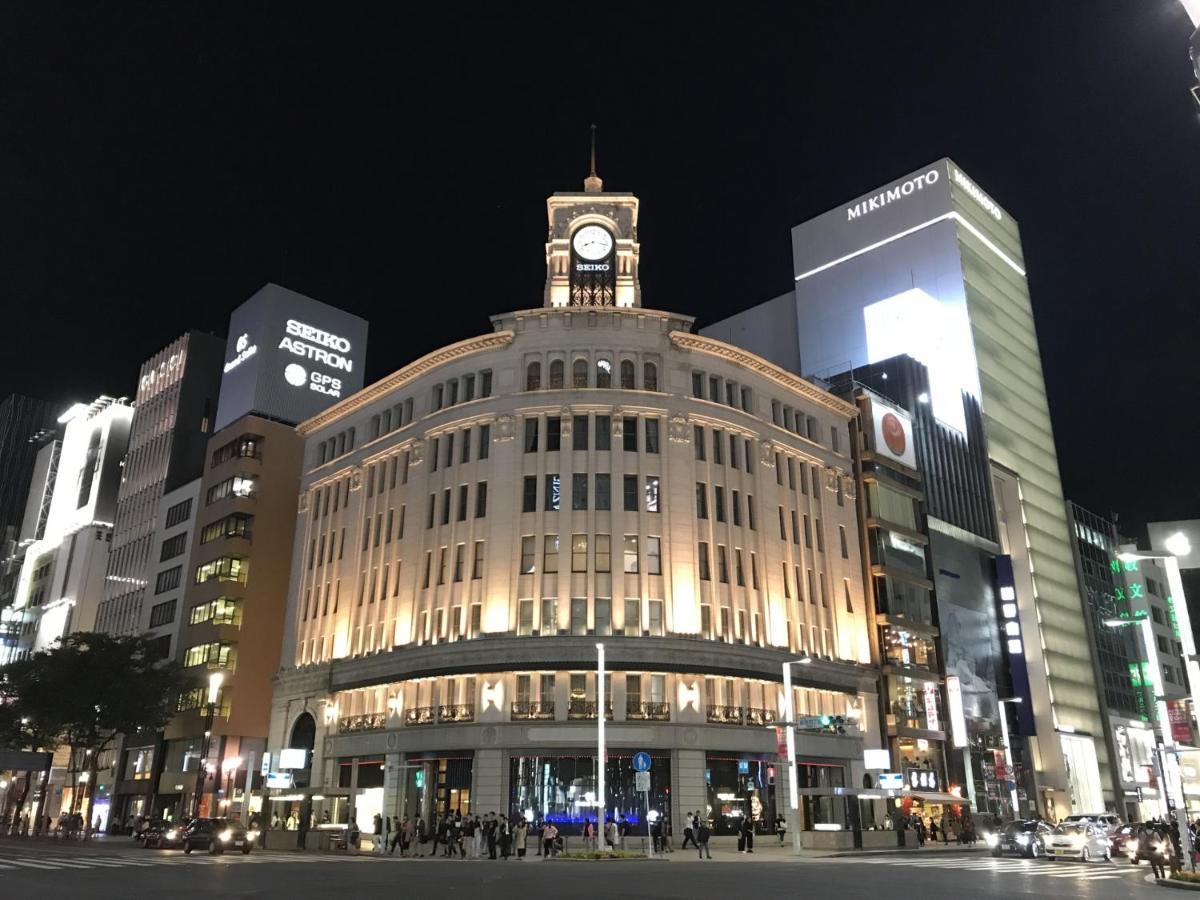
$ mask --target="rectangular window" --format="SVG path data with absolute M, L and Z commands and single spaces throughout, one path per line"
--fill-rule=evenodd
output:
M 432 551 L 426 551 L 425 556 L 422 583 L 422 588 L 429 588 L 430 584 L 431 573 Z
M 461 445 L 460 464 L 470 462 L 471 435 L 469 429 L 462 433 Z
M 538 448 L 538 443 L 539 421 L 537 417 L 527 417 L 525 420 L 525 428 L 524 449 L 526 453 L 537 452 Z
M 587 573 L 588 544 L 588 534 L 573 534 L 571 546 L 572 570 L 573 573 Z
M 560 540 L 558 534 L 545 534 L 543 542 L 543 572 L 550 574 L 559 572 L 558 565 L 558 557 L 560 544 Z
M 624 535 L 624 553 L 623 570 L 627 573 L 637 573 L 639 570 L 638 535 L 627 535 Z
M 693 398 L 704 399 L 704 375 L 700 372 L 692 372 L 692 394 Z
M 528 513 L 536 511 L 537 493 L 537 481 L 536 476 L 530 475 L 524 476 L 523 487 L 522 512 Z
M 779 534 L 780 540 L 787 541 L 787 533 L 785 512 L 783 506 L 778 506 Z
M 846 612 L 850 614 L 854 613 L 849 579 L 844 579 L 843 582 L 845 608 Z
M 744 467 L 744 471 L 749 474 L 752 470 L 751 466 L 753 458 L 752 445 L 751 440 L 747 438 L 743 440 L 744 448 L 743 459 Z
M 696 485 L 696 514 L 698 519 L 708 519 L 707 494 L 707 485 L 699 482 Z
M 454 461 L 454 448 L 455 434 L 451 432 L 445 435 L 446 456 L 445 457 L 445 463 L 446 467 L 452 466 Z
M 660 452 L 659 447 L 659 420 L 654 418 L 644 418 L 645 428 L 645 448 L 647 453 L 652 454 L 657 454 Z
M 825 573 L 820 573 L 819 578 L 821 605 L 824 608 L 828 608 L 827 585 Z
M 717 545 L 717 557 L 718 578 L 721 583 L 728 583 L 728 564 L 726 547 L 723 545 Z
M 440 458 L 440 438 L 435 437 L 431 440 L 430 449 L 431 471 L 437 472 Z
M 573 416 L 572 439 L 572 449 L 579 451 L 587 451 L 589 443 L 589 416 L 585 415 L 578 415 Z
M 439 572 L 437 582 L 438 585 L 445 584 L 449 559 L 449 548 L 444 546 L 440 548 L 439 555 Z
M 160 562 L 166 561 L 184 553 L 187 547 L 188 534 L 185 532 L 174 536 L 162 542 L 160 550 Z M 217 524 L 223 537 L 225 519 Z M 242 518 L 228 517 L 237 521 L 244 521 Z M 206 528 L 205 533 L 210 529 Z
M 648 475 L 645 479 L 645 499 L 647 512 L 656 513 L 660 512 L 660 480 L 658 476 L 652 475 Z
M 782 577 L 784 590 L 784 594 L 786 598 L 791 598 L 792 594 L 791 591 L 788 567 L 786 562 L 781 562 Z
M 607 573 L 611 571 L 611 536 L 608 534 L 597 534 L 595 537 L 595 569 L 597 573 Z
M 714 510 L 716 522 L 726 522 L 725 499 L 724 487 L 720 486 L 714 486 Z
M 540 625 L 540 633 L 543 635 L 553 635 L 557 634 L 557 621 L 556 600 L 552 598 L 543 598 L 542 603 Z
M 577 473 L 572 475 L 572 510 L 588 510 L 588 475 L 585 473 Z
M 712 435 L 712 460 L 715 465 L 723 465 L 723 454 L 724 432 L 718 429 L 714 429 Z
M 818 516 L 815 520 L 816 543 L 818 552 L 824 552 L 825 548 L 824 543 L 822 521 Z
M 475 541 L 475 557 L 470 565 L 470 577 L 475 578 L 480 578 L 484 577 L 484 541 Z
M 611 599 L 597 597 L 594 602 L 594 630 L 596 635 L 601 636 L 607 636 L 611 634 Z
M 518 606 L 518 613 L 517 634 L 523 636 L 532 635 L 533 631 L 533 613 L 534 605 L 533 600 L 520 600 Z
M 156 578 L 155 589 L 155 594 L 160 594 L 173 589 L 179 587 L 182 579 L 182 566 L 177 566 L 170 569 L 165 570 L 159 573 Z
M 453 581 L 457 583 L 463 581 L 463 572 L 465 545 L 461 543 L 456 545 L 454 559 L 454 564 Z
M 559 473 L 551 473 L 545 475 L 544 509 L 547 511 L 558 511 L 561 506 L 561 483 Z
M 193 499 L 189 498 L 168 508 L 165 518 L 165 527 L 170 528 L 182 523 L 190 517 Z
M 468 485 L 463 484 L 459 486 L 458 500 L 457 504 L 456 521 L 465 521 L 467 517 L 468 507 Z
M 572 598 L 570 602 L 570 633 L 577 636 L 586 635 L 587 631 L 587 598 Z
M 160 604 L 156 604 L 150 607 L 150 628 L 157 628 L 161 625 L 165 625 L 175 620 L 175 606 L 180 601 L 176 600 L 169 600 Z
M 750 555 L 751 571 L 751 584 L 753 589 L 758 590 L 759 588 L 759 579 L 757 563 L 757 554 L 752 551 Z
M 647 573 L 651 575 L 662 575 L 661 547 L 661 538 L 657 536 L 648 536 L 646 540 Z
M 623 417 L 623 450 L 631 452 L 637 452 L 638 446 L 637 417 Z
M 706 451 L 704 435 L 704 430 L 702 426 L 696 425 L 693 428 L 693 438 L 694 456 L 697 461 L 705 461 L 706 457 Z
M 559 451 L 561 448 L 561 417 L 555 416 L 548 416 L 546 420 L 547 427 L 546 450 L 549 452 Z
M 623 507 L 625 512 L 634 512 L 638 511 L 638 480 L 636 475 L 623 475 Z
M 743 565 L 743 554 L 741 548 L 735 548 L 734 552 L 735 574 L 736 584 L 739 586 L 745 586 L 744 570 Z
M 595 508 L 598 510 L 611 510 L 611 475 L 602 473 L 595 475 Z
M 640 610 L 641 603 L 639 599 L 628 598 L 625 601 L 625 612 L 624 633 L 628 636 L 637 636 L 641 635 Z
M 742 519 L 740 496 L 738 490 L 733 490 L 731 497 L 732 517 L 734 526 L 740 526 L 743 524 Z
M 709 546 L 707 542 L 699 542 L 698 547 L 698 568 L 700 580 L 705 581 L 711 580 L 709 553 Z
M 747 494 L 746 499 L 747 522 L 748 526 L 751 530 L 756 530 L 757 524 L 755 501 L 753 495 Z
M 452 490 L 448 488 L 443 489 L 442 503 L 441 524 L 446 526 L 450 521 L 452 496 Z
M 476 484 L 475 512 L 473 517 L 478 518 L 485 518 L 487 511 L 487 496 L 488 484 L 485 480 Z
M 709 399 L 713 402 L 720 403 L 720 379 L 715 376 L 709 376 Z
M 492 370 L 484 370 L 479 373 L 480 379 L 480 397 L 485 398 L 490 397 L 492 392 Z
M 521 555 L 520 574 L 531 574 L 535 571 L 536 561 L 536 540 L 534 536 L 527 535 L 522 537 L 521 548 Z
M 812 549 L 812 537 L 809 517 L 806 513 L 803 518 L 804 544 L 806 548 Z M 797 513 L 793 509 L 792 514 L 793 536 L 795 543 L 799 544 L 799 537 L 796 527 L 796 521 Z
M 477 456 L 477 460 L 484 460 L 489 458 L 490 452 L 490 424 L 484 424 L 479 426 L 479 440 Z
M 840 554 L 843 559 L 849 559 L 848 552 L 847 532 L 845 526 L 841 525 L 838 526 L 839 532 Z
M 648 615 L 647 620 L 647 630 L 651 636 L 663 636 L 663 600 L 650 600 L 647 604 Z M 659 683 L 664 681 L 664 677 L 656 674 L 652 679 L 652 696 L 656 698 L 654 702 L 662 702 L 663 691 L 657 687 Z
M 596 451 L 609 451 L 611 448 L 611 421 L 610 417 L 603 415 L 597 415 L 595 420 L 596 430 Z

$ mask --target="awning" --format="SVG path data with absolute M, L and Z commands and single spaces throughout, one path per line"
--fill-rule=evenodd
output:
M 946 792 L 884 789 L 831 787 L 810 787 L 808 788 L 798 788 L 797 793 L 801 796 L 824 796 L 855 797 L 862 800 L 895 799 L 910 797 L 931 803 L 970 805 L 968 798 Z

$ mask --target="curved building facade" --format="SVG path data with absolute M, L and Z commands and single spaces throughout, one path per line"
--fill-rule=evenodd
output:
M 847 428 L 855 408 L 749 352 L 693 333 L 690 317 L 641 308 L 636 197 L 604 191 L 593 176 L 582 193 L 556 194 L 548 200 L 547 278 L 541 307 L 494 316 L 490 332 L 431 353 L 300 425 L 305 450 L 283 658 L 276 684 L 270 744 L 275 800 L 368 825 L 374 813 L 428 817 L 455 810 L 552 819 L 569 833 L 596 814 L 598 716 L 607 721 L 606 809 L 644 825 L 644 799 L 634 792 L 633 753 L 652 755 L 650 807 L 677 823 L 685 810 L 708 810 L 719 833 L 732 831 L 747 814 L 769 832 L 788 792 L 774 723 L 782 719 L 782 664 L 794 660 L 798 772 L 801 787 L 862 786 L 864 747 L 880 747 Z M 840 820 L 831 797 L 803 801 L 806 823 Z M 597 700 L 597 643 L 604 644 L 607 675 L 603 706 Z

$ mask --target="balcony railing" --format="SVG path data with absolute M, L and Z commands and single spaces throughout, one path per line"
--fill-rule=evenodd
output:
M 338 722 L 338 734 L 345 734 L 381 730 L 386 727 L 388 715 L 385 711 L 351 716 L 340 718 Z
M 473 704 L 451 704 L 438 706 L 438 720 L 442 723 L 447 723 L 470 722 L 474 721 L 474 708 Z
M 577 720 L 595 720 L 598 715 L 598 705 L 596 701 L 574 699 L 568 701 L 567 718 Z M 613 708 L 611 702 L 605 702 L 605 718 L 609 720 L 613 719 Z
M 435 722 L 435 708 L 431 706 L 413 707 L 408 709 L 405 713 L 405 724 L 412 726 L 431 724 Z
M 759 708 L 747 708 L 745 711 L 745 721 L 747 725 L 751 725 L 764 726 L 774 724 L 777 720 L 777 714 L 774 710 Z
M 728 724 L 742 724 L 743 720 L 743 709 L 739 706 L 707 705 L 706 712 L 707 721 L 711 723 Z
M 626 715 L 626 720 L 663 721 L 669 721 L 670 717 L 669 704 L 665 702 L 646 702 L 631 702 L 627 704 Z
M 548 720 L 554 718 L 555 705 L 553 701 L 514 701 L 511 706 L 511 720 Z

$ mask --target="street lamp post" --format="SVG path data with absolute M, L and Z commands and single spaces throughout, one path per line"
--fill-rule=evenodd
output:
M 798 659 L 782 663 L 782 674 L 784 694 L 784 720 L 788 773 L 788 825 L 792 832 L 794 849 L 798 854 L 801 849 L 801 836 L 795 741 L 795 718 L 791 666 L 811 663 L 811 657 L 806 656 Z
M 606 821 L 606 738 L 605 729 L 606 725 L 605 686 L 605 649 L 603 643 L 597 643 L 597 683 L 596 687 L 597 707 L 597 786 L 596 802 L 598 807 L 597 825 L 598 837 L 602 837 Z M 597 847 L 601 846 L 601 842 L 597 842 Z
M 1014 704 L 1023 703 L 1023 697 L 1017 697 L 1000 698 L 998 702 L 1000 709 L 1000 720 L 1007 773 L 1009 782 L 1013 785 L 1010 791 L 1010 802 L 1014 820 L 1019 816 L 1019 806 L 1010 736 L 1007 721 L 1007 714 L 1003 704 L 1009 703 Z
M 198 817 L 200 812 L 201 797 L 207 772 L 207 765 L 211 747 L 211 739 L 214 717 L 215 707 L 224 677 L 223 672 L 214 672 L 209 675 L 202 757 L 199 761 L 195 792 L 193 800 L 193 817 Z

